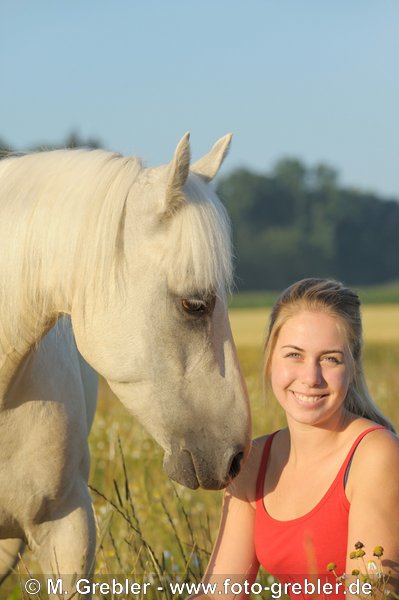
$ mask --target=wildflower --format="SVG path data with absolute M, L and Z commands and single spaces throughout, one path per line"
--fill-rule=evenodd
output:
M 352 575 L 354 576 L 358 576 L 360 573 L 361 572 L 357 569 L 353 569 L 355 570 L 352 570 Z
M 330 572 L 334 571 L 336 569 L 337 565 L 335 563 L 331 562 L 327 564 L 327 570 Z
M 367 564 L 367 572 L 371 575 L 375 575 L 378 573 L 378 569 L 376 564 L 375 561 L 370 560 Z
M 351 559 L 355 559 L 356 557 L 356 551 L 351 551 L 353 552 L 350 552 L 349 558 Z
M 374 549 L 373 555 L 377 557 L 379 557 L 383 556 L 383 553 L 384 551 L 382 546 L 376 546 Z
M 362 549 L 357 549 L 355 553 L 356 558 L 360 558 L 364 556 L 365 555 L 365 551 Z
M 364 544 L 362 542 L 358 541 L 359 542 L 355 543 L 355 548 L 356 550 L 360 550 L 360 549 L 364 548 Z

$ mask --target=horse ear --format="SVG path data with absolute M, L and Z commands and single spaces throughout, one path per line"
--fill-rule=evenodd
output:
M 208 154 L 197 161 L 191 166 L 191 170 L 207 181 L 211 181 L 216 175 L 228 151 L 232 138 L 232 134 L 227 134 L 216 142 Z
M 177 212 L 184 203 L 184 197 L 182 191 L 182 189 L 189 175 L 190 159 L 190 148 L 189 141 L 190 135 L 188 131 L 180 141 L 176 148 L 173 159 L 170 165 L 166 196 L 166 204 L 163 216 L 167 218 Z

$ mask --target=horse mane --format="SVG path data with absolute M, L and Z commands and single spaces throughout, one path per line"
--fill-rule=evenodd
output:
M 57 150 L 48 152 L 28 154 L 22 157 L 13 157 L 0 161 L 0 312 L 7 339 L 12 341 L 17 335 L 22 346 L 37 335 L 43 327 L 43 317 L 49 318 L 54 306 L 65 307 L 77 288 L 80 281 L 105 289 L 122 258 L 122 233 L 125 202 L 130 189 L 143 167 L 139 159 L 99 150 Z
M 44 319 L 50 319 L 54 308 L 68 313 L 68 302 L 88 288 L 94 298 L 105 298 L 112 283 L 123 282 L 124 252 L 124 231 L 126 200 L 143 167 L 139 159 L 99 150 L 56 150 L 0 160 L 0 318 L 3 330 L 0 334 L 0 345 L 23 347 L 43 333 Z M 230 225 L 225 209 L 210 186 L 195 174 L 191 174 L 183 189 L 187 202 L 164 226 L 168 229 L 164 245 L 154 258 L 167 275 L 169 284 L 174 290 L 216 292 L 229 288 L 232 280 Z M 129 203 L 137 200 L 132 193 Z

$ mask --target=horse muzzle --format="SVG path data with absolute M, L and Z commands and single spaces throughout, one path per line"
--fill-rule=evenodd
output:
M 164 461 L 164 467 L 165 471 L 169 477 L 180 484 L 193 490 L 200 487 L 209 490 L 219 490 L 224 488 L 238 475 L 243 461 L 246 454 L 246 449 L 242 446 L 236 446 L 225 454 L 226 458 L 218 462 L 218 453 L 215 452 L 216 459 L 208 461 L 200 451 L 195 451 L 183 448 L 165 456 Z

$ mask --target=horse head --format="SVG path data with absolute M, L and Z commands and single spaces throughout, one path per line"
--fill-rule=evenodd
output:
M 78 300 L 72 307 L 72 322 L 79 349 L 88 362 L 107 379 L 112 390 L 139 420 L 165 451 L 164 467 L 170 477 L 189 488 L 221 489 L 238 473 L 241 461 L 248 452 L 250 437 L 250 420 L 247 393 L 238 362 L 229 322 L 226 299 L 231 281 L 231 247 L 229 221 L 224 208 L 209 183 L 216 175 L 229 147 L 231 136 L 222 137 L 205 157 L 190 166 L 189 134 L 179 142 L 170 164 L 154 168 L 141 168 L 129 188 L 120 217 L 117 251 L 121 257 L 116 275 L 108 281 L 106 293 L 85 291 L 83 306 Z

